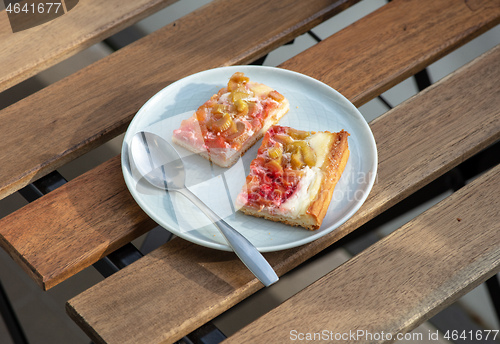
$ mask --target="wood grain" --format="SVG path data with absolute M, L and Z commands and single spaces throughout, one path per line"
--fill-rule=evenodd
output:
M 379 149 L 379 173 L 377 182 L 364 205 L 351 219 L 334 232 L 307 245 L 284 251 L 270 253 L 265 255 L 280 276 L 295 267 L 392 205 L 467 158 L 500 138 L 500 87 L 497 81 L 500 76 L 500 46 L 492 51 L 394 109 L 371 124 Z M 179 239 L 175 239 L 68 302 L 68 313 L 96 342 L 117 343 L 130 343 L 172 342 L 231 307 L 257 290 L 262 286 L 231 253 L 206 249 Z
M 5 11 L 0 12 L 0 41 L 2 45 L 0 52 L 0 92 L 22 81 L 76 53 L 104 39 L 166 6 L 178 0 L 144 0 L 132 1 L 110 0 L 106 1 L 92 0 L 82 0 L 68 12 L 55 20 L 29 29 L 13 33 L 7 15 Z
M 388 343 L 399 334 L 407 333 L 442 310 L 492 276 L 500 271 L 500 232 L 498 196 L 500 192 L 500 169 L 499 165 L 374 245 L 238 332 L 223 343 L 254 343 L 286 342 L 297 333 L 318 333 L 327 336 L 325 342 L 348 343 Z M 345 340 L 335 340 L 335 334 L 351 333 L 363 330 L 371 334 L 385 333 L 385 340 L 371 340 L 365 333 L 355 340 L 347 336 Z
M 151 223 L 146 221 L 146 215 L 137 210 L 137 206 L 131 205 L 130 211 L 134 211 L 137 216 L 132 218 L 122 218 L 120 213 L 111 213 L 105 209 L 109 208 L 107 202 L 114 204 L 128 204 L 129 198 L 126 194 L 126 190 L 119 164 L 119 156 L 108 162 L 98 169 L 90 172 L 83 177 L 70 182 L 52 195 L 54 204 L 62 204 L 60 209 L 48 209 L 45 199 L 28 206 L 7 218 L 0 220 L 0 239 L 7 251 L 20 262 L 22 267 L 32 275 L 40 286 L 46 289 L 50 288 L 68 276 L 76 273 L 89 265 L 93 260 L 97 261 L 103 253 L 107 252 L 126 243 L 129 239 L 143 234 L 147 229 L 136 230 L 141 224 L 149 223 L 152 229 Z M 53 234 L 66 230 L 67 223 L 71 223 L 75 228 L 75 236 L 69 237 L 72 245 L 79 242 L 79 247 L 72 246 L 73 250 L 63 250 L 58 259 L 65 262 L 62 267 L 56 267 L 51 263 L 54 252 L 47 254 L 46 247 L 51 245 L 49 240 L 39 242 L 34 239 L 18 246 L 17 234 L 18 228 L 22 227 L 27 241 L 31 237 L 29 233 L 41 233 L 32 237 L 50 238 Z M 96 251 L 93 240 L 87 240 L 88 224 L 83 228 L 78 228 L 77 224 L 82 213 L 87 213 L 100 220 L 93 223 L 92 233 L 107 233 L 102 248 Z M 392 35 L 383 40 L 384 46 L 371 46 L 377 51 L 382 51 L 385 60 L 379 59 L 382 64 L 392 65 L 391 61 L 397 57 L 396 53 L 405 54 L 397 48 L 394 55 L 385 52 L 398 45 L 399 37 Z M 22 142 L 23 148 L 17 152 L 16 163 L 11 166 L 0 165 L 0 171 L 19 167 L 25 162 L 25 169 L 34 162 L 23 159 L 23 153 L 27 152 L 34 147 L 31 141 Z M 88 135 L 96 127 L 113 120 L 109 116 L 96 119 L 92 117 L 90 124 L 82 125 L 83 121 L 87 121 L 89 117 L 85 116 L 82 121 L 80 130 L 76 133 L 69 131 L 64 134 L 72 136 L 80 135 L 80 131 L 90 130 L 82 136 Z M 378 29 L 386 32 L 386 27 L 380 27 L 377 20 L 373 25 L 366 21 L 361 27 L 358 22 L 348 28 L 355 31 L 362 38 L 366 31 L 371 32 Z M 118 106 L 129 107 L 135 96 L 128 93 L 128 91 L 122 90 L 126 94 L 122 95 L 115 94 L 122 101 L 107 106 L 113 106 L 109 113 L 114 115 L 117 110 L 111 110 Z M 405 191 L 406 184 L 402 184 L 399 189 L 389 189 L 383 192 L 394 191 L 381 200 L 393 200 L 379 212 L 402 199 L 404 195 L 400 194 L 401 188 Z M 345 82 L 355 83 L 364 81 L 356 77 L 358 70 L 350 69 L 344 69 L 337 72 Z M 465 152 L 475 152 L 492 140 L 491 131 L 484 131 L 485 136 L 471 142 L 479 146 L 470 151 L 471 147 L 466 147 Z M 454 149 L 451 157 L 442 158 L 447 164 L 444 168 L 458 163 L 455 159 L 464 159 L 462 151 Z M 455 29 L 457 37 L 472 35 L 470 27 L 465 21 Z M 15 117 L 13 113 L 7 117 L 11 118 L 10 127 L 20 126 L 22 130 L 35 135 L 32 128 L 26 123 L 27 127 L 18 121 L 14 121 Z M 95 112 L 105 111 L 99 107 L 98 101 L 90 100 L 79 105 L 79 111 L 96 106 Z M 78 116 L 74 119 L 66 119 L 54 122 L 62 129 L 66 124 L 70 127 L 74 125 L 73 121 L 78 121 Z M 44 169 L 52 167 L 61 162 L 50 160 L 50 165 L 41 165 L 29 171 L 34 174 Z M 67 143 L 61 143 L 59 150 L 69 144 L 73 144 L 71 138 L 58 133 L 59 141 L 66 139 Z M 51 158 L 55 152 L 43 142 L 37 142 Z M 67 206 L 68 201 L 63 199 L 69 194 L 68 188 L 71 188 L 71 193 L 76 206 Z M 118 182 L 109 185 L 106 178 L 102 178 L 102 169 Z M 423 184 L 434 178 L 434 173 L 417 178 Z M 321 49 L 326 56 L 330 50 L 322 50 L 329 45 L 323 44 L 311 48 L 315 50 Z M 338 75 L 334 75 L 332 79 L 321 79 L 321 81 L 331 84 L 337 82 Z M 70 154 L 66 151 L 57 154 L 61 160 L 67 159 Z M 399 75 L 406 70 L 406 66 L 400 66 L 399 73 L 393 71 L 392 75 Z M 299 57 L 303 63 L 303 69 L 309 69 L 311 64 Z M 477 128 L 487 127 L 488 122 L 476 122 Z M 65 213 L 64 221 L 57 221 L 60 211 Z M 4 141 L 12 143 L 18 140 L 7 136 Z M 39 222 L 46 225 L 42 226 L 38 223 L 31 221 L 33 217 L 40 218 Z M 431 31 L 422 31 L 422 35 L 436 35 Z M 386 140 L 385 136 L 376 137 L 378 143 Z M 65 104 L 59 104 L 53 109 L 66 108 Z M 92 138 L 97 142 L 107 135 L 101 133 L 101 139 L 97 137 Z M 376 216 L 368 212 L 360 218 Z M 35 113 L 39 110 L 35 104 L 31 104 L 36 107 L 30 110 Z M 419 44 L 425 44 L 425 39 L 418 38 Z M 351 59 L 362 58 L 357 52 Z M 87 192 L 90 184 L 95 194 Z M 14 157 L 6 157 L 4 161 L 13 161 Z M 398 145 L 392 145 L 391 149 L 399 150 Z M 4 150 L 0 150 L 0 155 L 5 154 L 10 154 Z M 443 41 L 440 46 L 447 47 L 447 42 Z M 431 166 L 429 174 L 434 171 L 435 166 Z M 471 17 L 467 20 L 475 22 L 475 17 Z M 107 98 L 110 94 L 103 94 L 101 98 Z M 47 114 L 47 126 L 51 123 Z M 89 74 L 93 69 L 82 71 Z M 455 17 L 448 17 L 448 20 L 454 21 Z M 332 35 L 325 43 L 336 37 Z M 59 236 L 60 240 L 64 241 L 65 236 Z M 131 89 L 137 90 L 135 86 L 129 85 Z M 92 145 L 85 141 L 81 145 Z M 401 4 L 406 6 L 407 2 L 401 1 Z M 84 88 L 92 89 L 91 84 Z M 461 6 L 459 2 L 455 2 L 456 6 Z M 461 34 L 458 28 L 465 30 Z M 356 98 L 356 94 L 352 94 L 351 98 Z M 62 201 L 57 201 L 58 197 L 62 197 Z M 391 6 L 400 2 L 394 1 Z M 378 80 L 372 80 L 376 85 Z M 42 133 L 47 128 L 41 128 Z M 371 53 L 366 49 L 365 54 Z M 296 63 L 295 68 L 300 71 Z M 387 7 L 384 6 L 378 13 Z M 180 24 L 173 28 L 179 28 Z M 478 31 L 482 27 L 476 27 Z M 75 101 L 70 99 L 69 103 Z M 119 199 L 113 197 L 124 197 Z M 1 176 L 5 176 L 2 171 Z M 393 173 L 398 171 L 389 171 Z M 129 102 L 126 97 L 130 98 Z M 65 208 L 61 207 L 66 204 Z M 140 106 L 139 102 L 136 106 Z
M 132 117 L 145 102 L 158 91 L 174 81 L 199 71 L 225 65 L 248 63 L 309 29 L 359 0 L 318 0 L 311 2 L 299 2 L 292 0 L 275 2 L 271 1 L 217 0 L 74 74 L 0 111 L 0 162 L 0 197 L 4 197 L 82 154 L 125 131 Z M 70 13 L 77 10 L 78 5 Z

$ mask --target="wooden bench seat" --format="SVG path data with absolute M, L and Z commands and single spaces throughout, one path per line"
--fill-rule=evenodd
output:
M 500 242 L 498 218 L 498 196 L 500 192 L 500 164 L 437 205 L 378 242 L 229 338 L 223 343 L 256 343 L 285 342 L 302 337 L 320 335 L 324 342 L 361 343 L 372 343 L 383 334 L 378 343 L 387 343 L 412 330 L 500 271 Z M 415 342 L 437 340 L 436 333 L 422 333 L 423 337 L 413 337 Z
M 370 123 L 379 149 L 379 172 L 377 182 L 366 202 L 356 214 L 336 231 L 302 247 L 265 254 L 279 275 L 288 271 L 427 183 L 500 138 L 500 50 L 499 46 Z M 175 341 L 263 287 L 231 253 L 203 248 L 180 239 L 175 239 L 68 302 L 68 313 L 96 342 L 117 343 L 143 343 Z M 483 195 L 487 196 L 479 205 L 494 201 L 498 186 L 492 187 L 499 174 L 497 169 L 479 182 L 479 189 L 473 186 L 448 201 L 409 227 L 405 227 L 394 236 L 369 250 L 369 254 L 352 263 L 361 265 L 367 261 L 373 264 L 373 257 L 384 258 L 384 248 L 395 242 L 394 254 L 402 254 L 407 237 L 407 228 L 414 228 L 408 235 L 417 236 L 408 241 L 413 245 L 427 233 L 434 235 L 429 243 L 432 252 L 436 251 L 437 258 L 418 254 L 415 264 L 429 264 L 431 271 L 442 263 L 439 255 L 450 253 L 450 248 L 442 247 L 445 233 L 455 231 L 452 244 L 460 253 L 460 246 L 472 239 L 478 229 L 468 223 L 477 221 L 478 225 L 487 226 L 495 217 L 494 212 L 480 221 L 473 211 L 465 211 Z M 455 298 L 454 293 L 471 280 L 460 274 L 461 269 L 476 263 L 483 268 L 471 285 L 476 285 L 496 271 L 500 252 L 497 227 L 490 224 L 474 242 L 474 246 L 463 249 L 470 255 L 450 264 L 457 267 L 456 276 L 450 272 L 443 277 L 442 287 L 452 293 L 446 297 L 440 294 L 440 289 L 429 290 L 427 296 L 437 296 L 435 310 Z M 418 318 L 409 313 L 394 331 L 407 330 L 433 313 L 429 310 Z M 456 212 L 449 210 L 467 197 L 472 197 Z M 376 281 L 372 279 L 368 282 L 350 277 L 366 287 Z M 332 302 L 346 301 L 344 297 L 332 294 Z M 434 220 L 437 227 L 423 228 L 423 224 Z M 464 232 L 464 238 L 455 232 L 458 225 Z M 379 280 L 379 286 L 372 291 L 387 290 Z M 473 252 L 481 243 L 484 247 L 481 252 Z M 410 311 L 413 304 L 408 303 L 403 310 Z M 350 288 L 340 280 L 335 285 Z M 458 281 L 455 292 L 448 288 Z M 341 276 L 350 273 L 348 264 Z M 411 293 L 411 282 L 406 281 L 406 287 Z M 412 259 L 405 267 L 412 271 Z M 324 283 L 330 283 L 336 278 L 330 277 Z M 449 255 L 447 259 L 454 260 L 457 255 Z M 373 269 L 372 264 L 362 270 Z M 399 264 L 395 257 L 392 264 Z M 476 257 L 477 261 L 466 259 Z M 419 234 L 417 228 L 425 232 Z M 310 293 L 305 293 L 304 301 Z M 435 217 L 436 212 L 443 216 Z
M 13 34 L 5 10 L 0 12 L 0 41 L 3 47 L 10 47 L 0 51 L 0 92 L 22 81 L 80 51 L 81 51 L 155 12 L 164 7 L 173 3 L 178 0 L 141 0 L 133 1 L 111 0 L 104 1 L 94 0 L 79 1 L 77 5 L 65 14 L 47 24 L 20 31 Z
M 121 175 L 119 156 L 67 184 L 43 198 L 0 220 L 0 243 L 24 268 L 42 288 L 47 289 L 66 279 L 124 244 L 153 228 L 154 224 L 139 208 L 128 193 Z M 415 65 L 424 66 L 498 22 L 500 11 L 482 10 L 472 11 L 461 3 L 450 0 L 439 1 L 444 10 L 450 11 L 453 15 L 445 16 L 433 26 L 424 25 L 428 14 L 424 11 L 421 17 L 413 18 L 406 24 L 395 15 L 401 5 L 410 13 L 418 14 L 422 1 L 394 1 L 302 54 L 286 62 L 283 66 L 312 75 L 340 90 L 358 106 L 368 99 L 384 91 L 387 87 L 404 79 L 410 70 L 415 71 Z M 34 175 L 58 165 L 81 150 L 93 145 L 123 128 L 150 92 L 124 81 L 127 86 L 120 85 L 110 92 L 115 95 L 106 94 L 86 102 L 77 97 L 58 104 L 57 109 L 65 118 L 64 109 L 87 118 L 82 112 L 89 108 L 97 119 L 61 144 L 66 150 L 43 164 L 28 170 Z M 133 45 L 53 87 L 71 87 L 86 75 L 98 71 L 105 74 L 104 70 L 122 67 L 140 56 L 141 44 L 154 44 L 164 35 L 171 36 L 168 28 L 138 45 Z M 384 190 L 384 206 L 376 211 L 360 212 L 357 225 L 373 217 L 447 169 L 434 170 L 441 165 L 437 164 L 409 185 L 403 184 L 394 189 Z M 447 159 L 447 166 L 451 166 L 491 143 L 495 136 L 487 130 L 475 141 L 468 141 L 464 151 L 454 151 Z M 391 78 L 381 82 L 379 75 L 362 68 L 367 55 L 378 63 Z M 367 35 L 384 37 L 378 45 L 351 46 L 349 37 Z M 1 167 L 7 169 L 19 179 L 6 181 L 5 188 L 14 188 L 31 177 L 25 173 L 21 176 L 14 171 L 17 166 Z M 353 54 L 348 67 L 333 58 L 339 50 L 337 46 Z M 30 98 L 0 113 L 8 117 L 14 117 L 12 111 L 33 105 L 34 100 Z M 316 57 L 317 64 L 311 65 L 305 57 L 323 56 L 334 66 L 333 71 L 325 75 L 326 66 Z M 172 73 L 166 78 L 164 72 L 156 72 L 152 66 L 150 73 L 161 74 L 147 81 L 158 87 L 152 80 L 158 80 L 162 86 L 171 82 Z M 169 29 L 175 32 L 200 17 L 202 12 L 197 12 Z M 318 248 L 314 253 L 357 227 L 352 224 Z M 116 97 L 127 101 L 104 104 L 106 100 Z M 99 127 L 101 131 L 90 139 L 81 140 Z M 73 139 L 80 143 L 71 150 L 66 147 Z M 100 92 L 101 87 L 89 87 L 89 92 Z M 207 67 L 204 63 L 193 61 L 199 68 Z M 55 102 L 58 95 L 46 93 Z M 404 25 L 408 28 L 415 26 L 419 29 L 401 30 Z M 242 61 L 255 53 L 247 52 Z M 114 79 L 104 79 L 100 82 L 111 83 Z M 443 38 L 425 40 L 426 36 Z M 477 122 L 478 128 L 489 124 Z M 463 138 L 474 139 L 465 132 Z M 180 75 L 188 70 L 175 70 Z M 379 23 L 383 21 L 387 23 L 383 28 Z M 221 56 L 216 63 L 224 63 Z M 22 236 L 18 230 L 19 226 L 23 228 Z M 239 62 L 233 59 L 225 63 Z M 376 140 L 385 140 L 383 135 Z M 175 57 L 164 57 L 169 61 Z M 114 116 L 103 116 L 109 112 Z M 74 119 L 80 125 L 82 120 Z M 416 8 L 408 8 L 411 3 Z M 27 165 L 34 162 L 26 160 Z M 36 216 L 38 221 L 31 221 Z
M 224 65 L 248 63 L 285 43 L 359 0 L 347 0 L 339 1 L 321 0 L 308 3 L 288 0 L 277 3 L 261 0 L 249 2 L 242 0 L 221 0 L 212 2 L 72 75 L 0 111 L 0 136 L 2 140 L 0 144 L 0 197 L 4 197 L 123 132 L 136 112 L 151 96 L 170 83 L 195 72 Z M 231 17 L 226 13 L 235 13 Z M 252 25 L 258 21 L 260 25 Z

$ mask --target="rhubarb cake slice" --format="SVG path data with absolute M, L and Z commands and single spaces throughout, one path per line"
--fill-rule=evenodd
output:
M 281 222 L 294 226 L 300 226 L 310 230 L 318 229 L 321 225 L 331 201 L 334 189 L 344 170 L 349 156 L 348 141 L 349 134 L 345 130 L 335 133 L 326 131 L 322 132 L 310 132 L 297 130 L 289 127 L 274 125 L 266 133 L 257 155 L 250 165 L 250 172 L 246 179 L 246 183 L 236 201 L 237 207 L 246 214 Z
M 272 88 L 263 84 L 251 81 L 240 71 L 231 76 L 226 87 L 224 87 L 198 108 L 194 115 L 182 121 L 180 127 L 173 132 L 173 142 L 195 153 L 199 154 L 205 158 L 222 167 L 229 167 L 235 163 L 239 157 L 261 138 L 271 125 L 276 124 L 289 109 L 289 102 L 284 96 Z

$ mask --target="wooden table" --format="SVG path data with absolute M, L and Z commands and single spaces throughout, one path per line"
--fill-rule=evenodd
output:
M 141 105 L 164 86 L 195 72 L 219 66 L 249 63 L 356 3 L 358 1 L 267 1 L 217 0 L 62 80 L 0 111 L 0 195 L 4 198 L 123 132 Z M 426 212 L 373 245 L 227 340 L 234 343 L 290 341 L 292 329 L 303 334 L 332 330 L 332 335 L 360 330 L 395 335 L 409 331 L 500 271 L 499 195 L 500 166 L 495 166 Z M 494 144 L 500 136 L 500 47 L 495 48 L 370 123 L 377 143 L 379 164 L 377 181 L 363 207 L 339 229 L 305 246 L 264 254 L 280 276 L 319 253 L 445 173 Z M 263 288 L 232 253 L 213 250 L 176 238 L 67 302 L 67 312 L 94 341 L 106 343 L 170 343 L 183 337 Z M 334 87 L 358 107 L 499 23 L 500 3 L 496 0 L 395 0 L 279 66 L 308 75 Z M 157 226 L 135 203 L 123 182 L 119 157 L 115 157 L 0 220 L 0 244 L 43 289 L 51 288 Z M 0 88 L 5 89 L 167 5 L 173 1 L 128 1 L 122 6 L 86 0 L 57 20 L 17 33 L 6 32 L 6 19 L 2 18 L 2 40 L 9 48 L 0 51 Z M 61 34 L 68 26 L 76 27 L 72 35 Z M 348 342 L 369 342 L 365 339 L 340 338 Z

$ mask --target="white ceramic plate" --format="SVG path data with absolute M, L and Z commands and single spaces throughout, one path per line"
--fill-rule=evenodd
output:
M 342 95 L 330 87 L 308 76 L 278 68 L 255 66 L 230 66 L 205 71 L 184 78 L 166 87 L 150 99 L 137 113 L 126 132 L 122 149 L 122 168 L 126 184 L 137 203 L 154 221 L 174 234 L 197 244 L 221 250 L 230 250 L 221 234 L 198 209 L 180 195 L 156 189 L 140 178 L 131 164 L 128 153 L 128 145 L 133 135 L 139 131 L 146 130 L 156 133 L 171 142 L 172 132 L 201 105 L 227 83 L 231 75 L 237 71 L 244 72 L 252 81 L 264 83 L 277 90 L 290 100 L 290 110 L 281 120 L 279 124 L 310 131 L 339 131 L 343 129 L 350 133 L 349 142 L 350 156 L 344 172 L 335 189 L 332 201 L 320 229 L 311 231 L 245 215 L 233 209 L 234 200 L 244 184 L 250 163 L 255 157 L 261 141 L 257 142 L 232 168 L 224 169 L 211 164 L 206 160 L 177 146 L 177 150 L 183 158 L 187 173 L 187 185 L 216 212 L 246 237 L 262 252 L 276 251 L 303 245 L 332 232 L 353 215 L 364 202 L 374 184 L 377 168 L 377 154 L 375 141 L 369 126 L 356 108 Z

